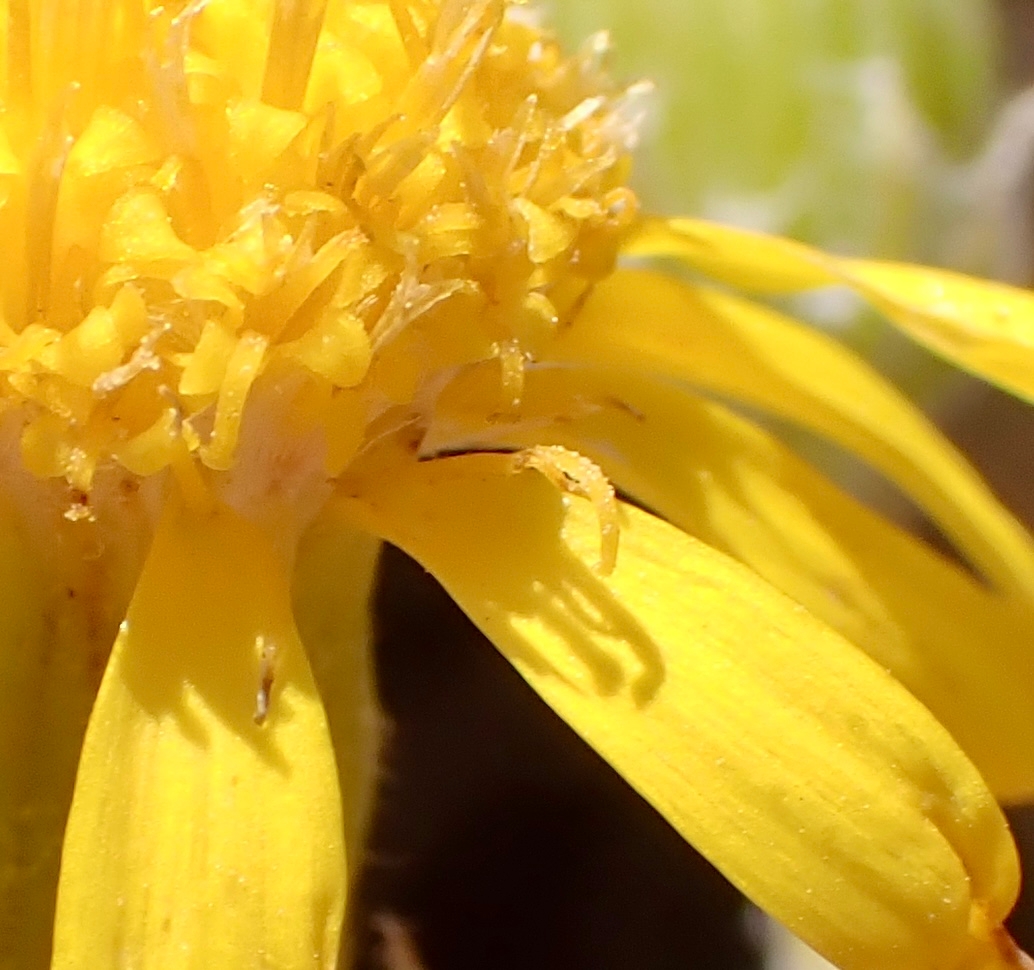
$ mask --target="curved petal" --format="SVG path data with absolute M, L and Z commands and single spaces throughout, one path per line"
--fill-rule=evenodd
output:
M 749 291 L 768 293 L 786 293 L 840 282 L 830 265 L 832 257 L 793 240 L 706 221 L 684 218 L 646 218 L 639 223 L 635 231 L 626 238 L 623 253 L 630 256 L 669 257 L 681 260 L 709 277 Z
M 1019 591 L 1034 600 L 1034 544 L 1025 530 L 997 502 L 985 484 L 965 460 L 915 407 L 867 366 L 829 338 L 767 308 L 728 295 L 695 287 L 651 271 L 622 270 L 597 286 L 575 322 L 548 346 L 550 356 L 600 366 L 623 367 L 684 380 L 786 417 L 833 440 L 878 468 L 922 506 L 987 578 L 1004 591 Z
M 857 290 L 909 336 L 968 372 L 1034 403 L 1034 294 L 1001 284 L 937 269 L 881 261 L 843 260 L 838 263 L 844 283 Z
M 371 600 L 381 545 L 374 536 L 353 530 L 332 507 L 324 511 L 301 537 L 292 578 L 292 602 L 299 633 L 324 705 L 334 747 L 340 787 L 349 797 L 343 802 L 346 846 L 364 846 L 371 816 L 378 775 L 378 759 L 382 729 L 374 679 Z M 351 878 L 362 859 L 360 853 L 348 853 Z
M 4 600 L 0 618 L 0 682 L 3 694 L 0 704 L 0 967 L 43 967 L 49 965 L 62 836 L 65 828 L 86 724 L 113 641 L 145 553 L 148 532 L 137 519 L 133 504 L 121 493 L 118 498 L 127 539 L 116 547 L 96 522 L 65 520 L 61 500 L 6 466 L 0 484 L 0 586 Z
M 759 292 L 784 292 L 833 284 L 850 285 L 913 338 L 967 371 L 1034 402 L 1034 293 L 944 270 L 887 262 L 837 258 L 792 241 L 696 220 L 682 219 L 645 221 L 625 250 L 632 255 L 674 256 L 715 278 Z
M 54 590 L 46 572 L 19 529 L 14 511 L 5 504 L 0 510 L 0 585 L 4 599 L 0 617 L 0 667 L 3 671 L 3 701 L 0 705 L 0 966 L 44 967 L 49 960 L 53 910 L 61 842 L 85 721 L 96 690 L 90 657 L 57 621 L 65 589 Z
M 752 898 L 845 969 L 923 970 L 1007 966 L 1000 925 L 1017 892 L 1017 866 L 1008 830 L 990 793 L 944 729 L 887 673 L 743 567 L 644 512 L 625 506 L 617 569 L 604 579 L 589 568 L 599 554 L 599 524 L 590 503 L 561 495 L 534 472 L 514 473 L 508 456 L 478 455 L 421 463 L 393 460 L 348 483 L 346 506 L 357 522 L 399 545 L 428 567 L 543 697 L 676 827 Z
M 169 502 L 105 674 L 87 730 L 63 849 L 54 934 L 54 969 L 134 966 L 141 969 L 185 966 L 226 967 L 252 965 L 260 953 L 267 964 L 288 968 L 332 968 L 336 962 L 345 891 L 342 815 L 332 748 L 323 709 L 291 617 L 287 578 L 266 534 L 226 510 L 190 512 Z
M 619 489 L 689 533 L 740 560 L 885 666 L 933 711 L 975 763 L 1000 799 L 1018 801 L 1034 797 L 1034 684 L 1029 676 L 1029 644 L 1034 641 L 1034 614 L 1017 601 L 1007 602 L 920 542 L 842 492 L 772 436 L 722 406 L 625 372 L 587 373 L 533 369 L 526 377 L 520 423 L 468 424 L 462 448 L 476 442 L 516 449 L 542 443 L 563 445 L 594 460 Z M 464 389 L 476 375 L 467 375 L 440 399 L 455 431 L 466 411 Z M 557 414 L 565 394 L 597 405 L 548 425 L 533 419 Z M 487 389 L 471 386 L 469 395 L 478 399 Z

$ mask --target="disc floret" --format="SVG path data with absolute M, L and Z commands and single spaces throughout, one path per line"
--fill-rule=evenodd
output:
M 434 389 L 467 364 L 498 358 L 500 393 L 487 412 L 519 399 L 525 361 L 574 314 L 594 282 L 611 270 L 619 239 L 635 215 L 635 198 L 624 185 L 640 87 L 619 91 L 605 79 L 601 37 L 567 60 L 521 7 L 500 0 L 279 6 L 212 0 L 179 7 L 156 7 L 135 21 L 118 5 L 90 5 L 88 22 L 57 30 L 36 3 L 12 8 L 0 146 L 0 218 L 8 273 L 0 289 L 0 403 L 20 428 L 23 463 L 37 476 L 59 478 L 88 495 L 98 470 L 115 464 L 136 477 L 190 467 L 208 482 L 226 481 L 244 466 L 258 477 L 303 448 L 316 475 L 338 474 L 369 438 L 401 422 L 420 422 Z M 81 42 L 105 15 L 105 43 L 98 50 Z

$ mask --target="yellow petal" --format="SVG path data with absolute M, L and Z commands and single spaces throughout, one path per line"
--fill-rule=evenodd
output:
M 324 705 L 333 742 L 340 789 L 348 794 L 342 805 L 346 846 L 365 847 L 380 777 L 379 760 L 384 724 L 378 705 L 374 675 L 371 602 L 381 543 L 369 533 L 352 530 L 332 506 L 324 510 L 300 540 L 293 575 L 292 602 L 300 634 Z M 346 925 L 339 968 L 351 966 L 350 951 L 356 937 Z M 364 857 L 358 852 L 348 852 L 349 879 L 354 880 Z
M 1034 403 L 1034 293 L 941 270 L 885 262 L 849 260 L 840 262 L 844 282 L 858 290 L 908 335 L 962 368 Z
M 976 472 L 919 411 L 883 379 L 831 339 L 769 309 L 716 291 L 693 287 L 650 271 L 620 271 L 597 286 L 576 320 L 548 349 L 552 356 L 678 378 L 783 416 L 827 437 L 863 458 L 902 487 L 957 544 L 963 553 L 997 587 L 1034 597 L 1034 545 L 1026 531 L 1000 506 Z
M 7 501 L 8 493 L 17 495 L 24 482 L 8 468 L 0 496 L 0 587 L 4 598 L 0 622 L 0 967 L 32 968 L 49 966 L 61 842 L 70 804 L 85 727 L 119 621 L 123 616 L 143 556 L 132 538 L 115 551 L 109 542 L 98 558 L 102 532 L 86 521 L 72 523 L 47 507 L 52 496 L 40 497 L 38 506 Z M 119 494 L 117 500 L 129 535 L 140 534 L 132 503 Z
M 19 530 L 11 507 L 0 506 L 0 585 L 4 599 L 0 617 L 0 659 L 4 695 L 0 710 L 0 967 L 43 967 L 49 959 L 51 927 L 62 831 L 71 794 L 82 730 L 96 686 L 90 670 L 91 657 L 61 621 L 60 611 L 66 590 L 53 588 L 49 577 Z
M 644 219 L 627 241 L 624 250 L 630 256 L 673 257 L 684 261 L 712 278 L 748 290 L 770 293 L 790 292 L 839 282 L 829 265 L 830 257 L 819 251 L 791 240 L 700 220 L 699 219 Z
M 324 712 L 291 616 L 287 578 L 266 534 L 227 511 L 187 512 L 169 502 L 103 680 L 86 735 L 63 850 L 54 936 L 54 968 L 204 968 L 267 965 L 288 968 L 327 968 L 335 966 L 345 890 L 342 814 L 332 748 Z M 266 723 L 256 724 L 263 689 L 269 698 Z
M 923 544 L 845 494 L 770 435 L 721 406 L 625 373 L 577 375 L 570 372 L 536 371 L 528 374 L 522 412 L 528 423 L 501 437 L 495 422 L 493 445 L 521 448 L 533 441 L 564 445 L 596 461 L 619 488 L 682 529 L 743 562 L 885 666 L 930 708 L 973 760 L 999 799 L 1017 801 L 1034 798 L 1034 684 L 1029 676 L 1029 644 L 1034 641 L 1034 615 L 1021 604 L 1007 602 Z M 549 412 L 563 392 L 606 403 L 584 415 L 569 417 L 546 429 L 533 418 Z
M 931 715 L 879 667 L 743 567 L 647 514 L 626 506 L 617 569 L 604 579 L 590 569 L 598 554 L 599 526 L 591 504 L 561 496 L 536 473 L 508 474 L 513 461 L 501 455 L 479 455 L 420 463 L 391 462 L 369 480 L 352 481 L 349 508 L 358 521 L 408 551 L 436 575 L 459 603 L 548 702 L 690 840 L 752 898 L 846 970 L 951 970 L 964 967 L 1007 967 L 1000 926 L 1017 893 L 1017 864 L 1005 822 L 978 774 Z
M 1034 401 L 1034 294 L 998 283 L 986 281 L 947 271 L 896 263 L 836 258 L 792 241 L 694 220 L 647 220 L 627 248 L 632 255 L 676 256 L 715 278 L 761 292 L 782 292 L 840 283 L 856 289 L 907 334 L 955 364 L 1030 401 Z
M 292 604 L 298 627 L 325 709 L 333 740 L 341 789 L 349 794 L 343 805 L 347 846 L 364 846 L 376 788 L 382 721 L 377 705 L 372 654 L 371 601 L 381 543 L 368 533 L 352 530 L 333 508 L 326 508 L 301 538 L 292 577 Z M 350 870 L 363 860 L 356 854 L 348 854 Z

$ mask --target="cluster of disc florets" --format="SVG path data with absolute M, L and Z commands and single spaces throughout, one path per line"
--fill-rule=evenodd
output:
M 499 359 L 503 398 L 519 400 L 524 361 L 576 312 L 589 287 L 612 267 L 620 235 L 634 216 L 635 199 L 624 185 L 639 88 L 616 91 L 603 75 L 600 37 L 568 60 L 522 9 L 503 0 L 411 0 L 405 3 L 332 3 L 316 18 L 301 4 L 257 4 L 250 0 L 208 0 L 134 19 L 119 2 L 99 3 L 92 19 L 110 17 L 106 45 L 86 52 L 68 29 L 44 50 L 47 26 L 36 2 L 12 7 L 6 59 L 35 82 L 2 92 L 10 108 L 0 123 L 0 194 L 5 272 L 0 287 L 0 404 L 22 418 L 22 459 L 36 475 L 60 477 L 87 493 L 98 468 L 111 461 L 142 477 L 185 462 L 217 473 L 234 467 L 249 414 L 289 407 L 291 428 L 320 431 L 327 473 L 342 469 L 379 420 L 408 408 L 443 374 L 473 362 Z

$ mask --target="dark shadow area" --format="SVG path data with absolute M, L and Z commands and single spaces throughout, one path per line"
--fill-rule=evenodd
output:
M 386 746 L 381 796 L 366 873 L 357 900 L 366 917 L 360 968 L 377 968 L 375 933 L 369 917 L 385 912 L 396 914 L 410 929 L 427 970 L 562 968 L 569 970 L 683 970 L 747 970 L 758 965 L 745 931 L 741 896 L 548 709 L 421 568 L 393 549 L 384 556 L 377 614 L 379 622 L 378 667 L 382 700 L 392 727 Z
M 968 405 L 947 419 L 945 430 L 972 460 L 1004 503 L 1030 528 L 1034 519 L 1034 409 L 1010 395 L 974 380 L 968 380 L 966 389 L 959 394 Z M 1020 899 L 1008 923 L 1011 932 L 1020 946 L 1029 953 L 1034 952 L 1034 805 L 1011 808 L 1008 813 L 1020 853 L 1024 878 Z M 1034 760 L 1034 750 L 1028 754 Z
M 1009 929 L 1019 945 L 1029 953 L 1034 949 L 1034 882 L 1030 875 L 1034 870 L 1034 806 L 1024 806 L 1007 811 L 1021 856 L 1021 866 L 1025 876 L 1019 901 L 1008 922 Z

